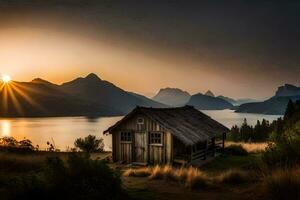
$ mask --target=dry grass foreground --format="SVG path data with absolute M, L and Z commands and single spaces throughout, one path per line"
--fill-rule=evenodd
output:
M 236 170 L 229 170 L 217 176 L 212 177 L 207 175 L 206 173 L 202 171 L 197 168 L 192 167 L 184 168 L 175 168 L 169 165 L 164 166 L 147 167 L 139 168 L 135 168 L 137 169 L 131 168 L 127 169 L 123 174 L 123 176 L 128 177 L 147 177 L 152 180 L 165 180 L 177 182 L 184 185 L 190 189 L 198 189 L 205 188 L 212 185 L 221 183 L 236 184 L 246 183 L 253 180 L 253 176 L 251 173 L 240 170 L 234 169 Z
M 300 167 L 296 167 L 288 170 L 272 170 L 264 172 L 247 171 L 240 169 L 231 169 L 214 176 L 209 175 L 197 168 L 192 167 L 184 168 L 176 168 L 168 165 L 166 166 L 144 167 L 140 168 L 128 168 L 122 175 L 126 177 L 147 177 L 148 180 L 163 180 L 169 183 L 179 183 L 178 191 L 180 189 L 180 185 L 184 185 L 188 189 L 193 191 L 198 190 L 202 191 L 201 195 L 211 194 L 211 190 L 213 189 L 213 194 L 216 198 L 231 199 L 236 199 L 241 193 L 241 191 L 247 191 L 242 195 L 249 195 L 248 197 L 244 197 L 239 199 L 265 199 L 280 200 L 291 199 L 296 200 L 300 199 Z M 232 192 L 226 193 L 226 188 L 229 188 L 237 193 Z M 192 195 L 188 192 L 193 197 L 200 194 Z M 168 187 L 165 184 L 164 187 Z M 229 196 L 224 197 L 229 194 Z

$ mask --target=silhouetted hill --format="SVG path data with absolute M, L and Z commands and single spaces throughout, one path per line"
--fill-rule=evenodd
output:
M 0 107 L 0 112 L 2 117 L 19 117 L 24 116 L 28 117 L 49 116 L 103 116 L 122 115 L 128 112 L 138 105 L 143 106 L 162 107 L 163 105 L 140 95 L 127 92 L 106 81 L 101 80 L 96 74 L 91 74 L 84 78 L 78 78 L 70 82 L 60 85 L 56 85 L 41 79 L 35 79 L 30 82 L 12 82 L 8 85 L 4 85 L 0 93 L 1 102 Z
M 42 84 L 54 86 L 59 86 L 48 81 L 44 80 L 40 78 L 36 78 L 32 80 L 31 83 Z
M 160 90 L 157 95 L 152 98 L 154 100 L 161 103 L 171 106 L 182 106 L 186 104 L 189 100 L 190 98 L 190 94 L 187 92 L 177 88 L 163 88 L 165 89 L 160 89 Z
M 300 95 L 300 87 L 297 87 L 293 85 L 289 84 L 285 84 L 285 85 L 278 88 L 276 92 L 275 96 L 279 97 L 280 96 L 296 96 Z
M 269 114 L 272 115 L 283 115 L 285 112 L 289 99 L 291 99 L 294 101 L 299 100 L 300 98 L 300 96 L 295 96 L 291 97 L 273 97 L 265 101 L 261 102 L 253 103 L 249 103 L 243 104 L 237 108 L 236 112 L 247 113 Z
M 237 103 L 235 99 L 228 97 L 227 97 L 220 95 L 221 96 L 217 96 L 217 97 L 222 99 L 234 105 L 236 105 L 236 103 Z
M 85 99 L 88 100 L 94 104 L 107 106 L 115 109 L 121 114 L 127 113 L 137 106 L 159 107 L 163 106 L 163 105 L 147 98 L 140 95 L 135 94 L 125 91 L 111 83 L 110 82 L 101 80 L 97 75 L 93 74 L 89 74 L 86 78 L 78 78 L 70 82 L 65 83 L 61 85 L 62 90 L 67 93 L 73 96 L 80 96 Z
M 275 95 L 271 98 L 265 101 L 261 102 L 252 103 L 248 103 L 240 105 L 236 112 L 249 113 L 269 114 L 276 115 L 283 115 L 285 112 L 289 99 L 290 99 L 295 102 L 296 101 L 300 99 L 300 94 L 298 94 L 298 90 L 296 86 L 286 84 L 286 85 L 279 87 Z
M 216 110 L 229 109 L 233 108 L 233 105 L 225 100 L 217 97 L 207 96 L 209 95 L 204 95 L 200 93 L 199 93 L 192 96 L 187 104 L 188 105 L 194 106 L 195 108 L 203 110 Z

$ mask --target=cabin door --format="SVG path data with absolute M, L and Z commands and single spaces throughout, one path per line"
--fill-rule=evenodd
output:
M 135 162 L 139 162 L 143 163 L 147 161 L 146 158 L 146 141 L 147 143 L 146 133 L 144 132 L 136 132 L 135 135 Z

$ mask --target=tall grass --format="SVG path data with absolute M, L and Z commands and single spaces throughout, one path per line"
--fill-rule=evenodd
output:
M 140 168 L 136 169 L 130 168 L 126 170 L 123 174 L 123 176 L 128 177 L 147 177 L 151 175 L 152 171 L 152 169 L 147 167 L 143 167 L 145 168 Z
M 270 199 L 275 200 L 296 199 L 300 199 L 300 169 L 298 166 L 298 168 L 286 170 L 278 170 L 264 177 L 263 186 L 264 192 Z
M 210 177 L 205 173 L 197 168 L 193 167 L 183 168 L 175 168 L 169 165 L 163 166 L 157 166 L 151 167 L 147 167 L 136 169 L 131 168 L 126 170 L 123 174 L 124 176 L 143 177 L 147 177 L 152 180 L 161 180 L 174 181 L 179 183 L 190 189 L 197 189 L 204 188 L 213 184 L 237 184 L 246 183 L 254 179 L 253 178 L 252 174 L 246 172 L 241 170 L 230 170 L 223 173 L 217 176 L 212 176 Z
M 267 143 L 253 143 L 237 142 L 230 142 L 230 141 L 225 143 L 225 146 L 236 145 L 240 145 L 249 153 L 259 153 L 265 150 L 268 145 Z

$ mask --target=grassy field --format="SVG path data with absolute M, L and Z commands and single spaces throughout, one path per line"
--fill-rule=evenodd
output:
M 130 168 L 124 171 L 123 176 L 123 183 L 126 189 L 129 193 L 132 199 L 142 199 L 146 200 L 155 199 L 161 200 L 174 199 L 182 200 L 191 199 L 215 199 L 230 200 L 275 199 L 279 200 L 290 199 L 300 199 L 300 176 L 299 166 L 292 170 L 282 171 L 284 170 L 274 171 L 264 169 L 261 157 L 262 151 L 267 145 L 263 143 L 253 143 L 249 144 L 237 143 L 227 143 L 227 146 L 234 145 L 241 145 L 247 150 L 248 154 L 241 156 L 224 154 L 218 157 L 211 162 L 199 168 L 175 168 L 168 166 L 163 166 L 135 168 Z
M 108 164 L 116 171 L 121 174 L 122 184 L 131 199 L 153 200 L 154 199 L 162 200 L 173 199 L 183 200 L 204 199 L 240 200 L 263 199 L 283 199 L 290 194 L 294 194 L 288 199 L 295 199 L 295 191 L 300 191 L 300 172 L 299 168 L 287 171 L 282 171 L 266 172 L 262 167 L 261 155 L 264 144 L 259 144 L 227 143 L 226 146 L 235 145 L 241 145 L 246 149 L 248 153 L 244 155 L 235 155 L 226 153 L 217 157 L 212 161 L 199 168 L 192 167 L 180 168 L 175 168 L 171 166 L 160 166 L 138 167 L 120 166 L 113 163 Z M 31 153 L 0 153 L 0 186 L 7 177 L 20 176 L 33 173 L 39 173 L 44 166 L 47 157 L 58 157 L 65 162 L 70 153 L 60 152 L 33 152 Z M 90 155 L 92 159 L 102 160 L 110 157 L 112 153 L 97 153 Z
M 4 174 L 11 173 L 15 174 L 26 173 L 34 171 L 38 171 L 44 165 L 46 158 L 51 157 L 58 157 L 65 161 L 66 160 L 69 153 L 65 152 L 56 152 L 38 151 L 40 152 L 22 153 L 10 153 L 6 152 L 4 153 L 0 152 L 0 174 Z M 108 152 L 106 153 L 95 153 L 91 154 L 91 158 L 94 159 L 99 159 L 101 160 L 106 158 L 112 154 Z
M 219 156 L 211 162 L 199 168 L 174 168 L 169 166 L 155 167 L 130 168 L 124 171 L 123 176 L 123 183 L 130 195 L 134 199 L 187 199 L 264 199 L 266 195 L 260 195 L 256 192 L 261 185 L 256 182 L 260 181 L 257 175 L 258 167 L 260 164 L 260 153 L 261 145 L 252 144 L 248 155 L 246 156 L 224 155 Z M 254 150 L 254 146 L 259 149 Z

